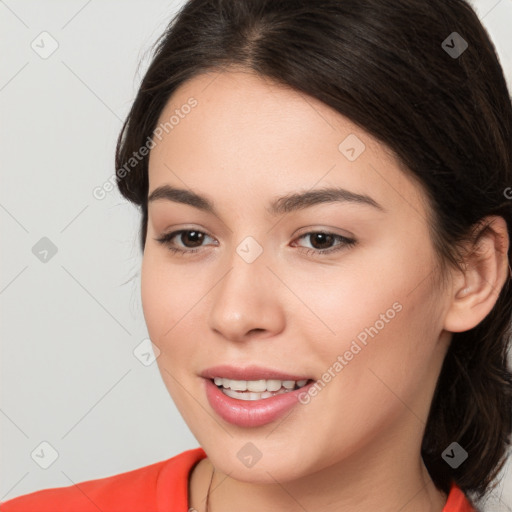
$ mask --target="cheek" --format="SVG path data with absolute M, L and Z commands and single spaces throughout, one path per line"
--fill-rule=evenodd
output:
M 294 282 L 299 297 L 307 297 L 301 328 L 310 344 L 310 351 L 316 362 L 317 370 L 343 375 L 332 388 L 342 388 L 347 400 L 364 395 L 369 402 L 375 402 L 373 392 L 380 390 L 385 394 L 385 386 L 378 378 L 391 385 L 398 392 L 408 393 L 408 387 L 419 382 L 429 369 L 429 360 L 433 356 L 440 331 L 439 323 L 441 302 L 428 276 L 433 266 L 433 254 L 411 244 L 406 250 L 401 246 L 389 243 L 374 251 L 358 254 L 357 262 L 335 271 L 331 266 L 328 273 L 318 272 L 306 279 L 300 279 L 296 276 Z
M 180 328 L 180 322 L 193 303 L 193 297 L 188 297 L 191 293 L 191 286 L 184 286 L 184 282 L 179 270 L 171 272 L 171 266 L 164 256 L 148 250 L 144 254 L 141 270 L 141 300 L 145 320 L 148 331 L 152 340 L 163 352 L 165 347 Z
M 350 407 L 358 407 L 358 403 L 367 405 L 363 408 L 367 415 L 380 409 L 384 417 L 398 413 L 404 412 L 404 407 L 409 407 L 417 415 L 426 421 L 426 407 L 436 381 L 436 371 L 438 360 L 437 342 L 439 333 L 432 318 L 432 313 L 435 309 L 435 300 L 434 291 L 427 283 L 410 294 L 404 293 L 390 297 L 399 299 L 394 303 L 401 306 L 389 323 L 374 321 L 367 325 L 363 332 L 368 334 L 366 344 L 352 362 L 345 375 L 346 383 L 347 400 L 351 403 Z
M 150 338 L 160 351 L 159 356 L 156 360 L 161 376 L 170 395 L 180 410 L 186 409 L 186 398 L 181 391 L 179 383 L 183 381 L 183 362 L 189 358 L 187 351 L 192 344 L 180 342 L 180 338 L 186 341 L 186 335 L 181 330 L 186 324 L 185 312 L 189 309 L 180 298 L 182 294 L 181 284 L 176 282 L 175 273 L 171 273 L 169 263 L 147 248 L 144 254 L 141 269 L 141 300 L 146 325 Z
M 165 254 L 148 249 L 144 254 L 141 269 L 141 298 L 144 317 L 148 332 L 152 342 L 160 349 L 160 356 L 156 360 L 174 373 L 184 371 L 185 366 L 182 361 L 192 361 L 191 356 L 200 344 L 200 331 L 203 326 L 205 316 L 201 309 L 201 300 L 212 286 L 206 278 L 201 278 L 193 266 L 171 264 Z
M 168 298 L 166 288 L 158 278 L 159 272 L 159 267 L 150 250 L 146 249 L 143 258 L 141 269 L 141 301 L 146 325 L 152 341 L 161 349 L 160 344 L 160 338 L 162 334 L 162 321 L 166 309 L 168 309 L 167 302 Z
M 147 248 L 144 254 L 141 269 L 141 297 L 144 314 L 148 328 L 154 331 L 157 339 L 164 335 L 172 326 L 176 324 L 183 313 L 184 306 L 189 302 L 187 298 L 193 291 L 195 280 L 189 281 L 188 286 L 184 286 L 186 282 L 182 269 L 170 264 L 165 254 L 151 248 Z
M 396 249 L 361 252 L 337 266 L 311 268 L 306 271 L 288 270 L 283 279 L 301 300 L 300 305 L 293 296 L 288 300 L 301 310 L 301 314 L 297 315 L 297 308 L 290 313 L 291 322 L 298 322 L 309 334 L 303 338 L 317 341 L 317 350 L 326 355 L 334 351 L 348 350 L 351 341 L 356 337 L 363 344 L 378 332 L 377 337 L 389 330 L 390 324 L 401 324 L 400 318 L 405 316 L 401 309 L 416 296 L 407 296 L 410 291 L 426 273 L 409 262 L 407 256 L 396 254 Z

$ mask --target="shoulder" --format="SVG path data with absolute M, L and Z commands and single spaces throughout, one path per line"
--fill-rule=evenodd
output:
M 442 512 L 476 512 L 476 509 L 472 506 L 470 502 L 462 490 L 452 480 L 450 491 L 444 508 Z
M 169 459 L 123 473 L 103 478 L 85 481 L 64 487 L 45 489 L 22 495 L 0 504 L 0 512 L 96 512 L 100 510 L 104 512 L 135 512 L 161 508 L 162 504 L 171 505 L 177 502 L 187 507 L 187 495 L 188 475 L 193 466 L 207 454 L 201 448 L 185 451 Z

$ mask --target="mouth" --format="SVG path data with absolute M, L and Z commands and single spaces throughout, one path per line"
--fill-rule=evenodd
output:
M 210 379 L 224 395 L 235 399 L 247 401 L 253 401 L 271 398 L 271 397 L 295 391 L 311 383 L 313 379 L 289 380 L 268 379 L 250 380 L 235 380 L 223 377 L 217 376 Z
M 286 413 L 300 404 L 300 395 L 307 392 L 315 381 L 310 374 L 289 373 L 276 368 L 255 365 L 245 366 L 239 363 L 233 363 L 211 367 L 202 371 L 200 375 L 204 380 L 205 385 L 204 389 L 206 397 L 212 410 L 224 421 L 237 426 L 247 428 L 259 427 L 273 422 L 284 416 Z

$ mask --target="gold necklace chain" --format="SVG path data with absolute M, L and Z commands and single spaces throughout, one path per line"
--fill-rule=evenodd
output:
M 212 484 L 213 478 L 215 472 L 215 468 L 212 464 L 213 468 L 212 473 L 210 481 L 207 492 L 206 501 L 206 512 L 209 512 L 209 501 L 210 489 Z

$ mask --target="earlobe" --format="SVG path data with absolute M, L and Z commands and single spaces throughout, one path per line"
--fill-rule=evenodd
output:
M 510 264 L 508 260 L 508 254 L 509 240 L 506 222 L 501 216 L 486 217 L 487 226 L 480 234 L 465 260 L 465 271 L 457 273 L 453 280 L 452 297 L 445 318 L 444 329 L 451 332 L 463 332 L 471 329 L 480 323 L 492 310 L 506 281 L 511 278 Z

